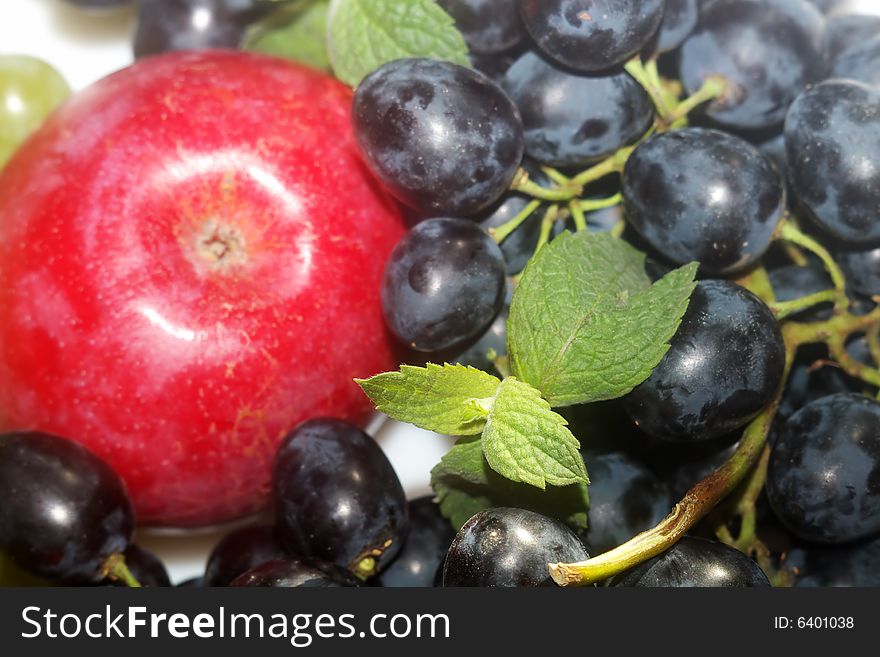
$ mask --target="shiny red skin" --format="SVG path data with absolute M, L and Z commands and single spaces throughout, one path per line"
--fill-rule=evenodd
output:
M 308 418 L 329 415 L 363 423 L 371 407 L 352 379 L 394 368 L 397 361 L 380 312 L 380 284 L 386 257 L 405 230 L 398 209 L 359 161 L 350 125 L 351 91 L 325 75 L 279 60 L 251 54 L 216 51 L 165 55 L 147 59 L 105 79 L 73 98 L 21 149 L 0 176 L 0 429 L 38 429 L 78 440 L 106 459 L 128 483 L 141 524 L 188 527 L 222 522 L 264 508 L 270 491 L 270 464 L 277 444 L 294 425 Z

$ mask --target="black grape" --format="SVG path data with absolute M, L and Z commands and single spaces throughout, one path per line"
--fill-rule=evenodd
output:
M 585 75 L 565 70 L 531 51 L 520 57 L 507 72 L 503 86 L 519 109 L 525 130 L 525 148 L 528 155 L 541 163 L 557 167 L 582 167 L 603 159 L 620 148 L 637 140 L 648 130 L 654 118 L 654 105 L 642 87 L 626 73 L 619 72 L 605 76 Z
M 563 563 L 579 562 L 588 559 L 587 551 L 576 535 L 560 521 L 526 510 L 507 507 L 498 507 L 475 514 L 457 533 L 446 556 L 443 573 L 443 587 L 522 587 L 553 586 L 548 569 L 548 563 Z
M 860 251 L 838 251 L 835 256 L 845 275 L 847 283 L 852 290 L 859 294 L 870 297 L 880 295 L 880 247 L 868 250 Z
M 517 12 L 516 0 L 438 0 L 439 4 L 451 15 L 471 51 L 480 54 L 497 54 L 513 48 L 524 38 L 526 32 Z
M 789 553 L 782 566 L 795 574 L 795 587 L 880 587 L 880 538 L 875 540 L 846 547 L 830 547 L 804 546 L 796 548 Z
M 235 579 L 230 586 L 235 587 L 313 588 L 358 587 L 360 583 L 345 569 L 335 565 L 314 560 L 301 559 L 291 558 L 273 560 L 257 566 Z
M 657 35 L 657 43 L 655 47 L 656 52 L 661 53 L 669 52 L 679 47 L 698 25 L 699 19 L 699 7 L 698 0 L 666 0 L 663 20 Z
M 518 0 L 521 16 L 529 33 L 541 50 L 564 65 L 582 71 L 602 71 L 623 63 L 644 48 L 657 30 L 663 18 L 665 0 L 630 0 L 623 2 L 612 0 Z
M 793 192 L 817 224 L 837 238 L 865 249 L 867 243 L 880 241 L 880 224 L 877 220 L 877 210 L 880 205 L 880 92 L 858 82 L 834 80 L 824 82 L 803 93 L 792 106 L 785 123 L 785 142 L 790 183 Z
M 603 553 L 623 543 L 636 535 L 653 527 L 671 511 L 672 505 L 669 490 L 654 474 L 643 465 L 620 453 L 604 453 L 585 452 L 584 459 L 590 474 L 588 528 L 580 534 L 585 546 L 591 554 Z
M 770 583 L 766 575 L 756 563 L 740 551 L 721 543 L 694 537 L 685 537 L 664 553 L 612 579 L 612 586 L 635 587 L 769 587 Z
M 824 44 L 824 21 L 817 11 L 799 1 L 719 0 L 703 10 L 699 29 L 685 41 L 681 48 L 680 77 L 689 93 L 697 91 L 708 76 L 721 75 L 731 86 L 724 96 L 712 102 L 707 109 L 708 117 L 731 127 L 749 129 L 765 128 L 781 124 L 789 106 L 807 85 L 821 78 L 825 69 Z
M 855 80 L 876 88 L 880 85 L 880 35 L 847 49 L 839 55 L 835 60 L 829 77 Z
M 424 221 L 413 228 L 393 250 L 386 265 L 382 289 L 382 305 L 387 325 L 400 341 L 418 351 L 435 352 L 463 343 L 480 335 L 496 317 L 503 304 L 506 280 L 504 256 L 497 245 L 479 225 L 468 220 L 436 218 Z
M 126 565 L 133 576 L 142 587 L 171 587 L 172 585 L 166 568 L 162 561 L 153 553 L 133 543 L 123 553 Z M 102 584 L 118 587 L 128 586 L 120 581 L 106 580 Z
M 877 477 L 880 472 L 880 403 L 861 395 L 841 393 L 813 401 L 789 418 L 774 445 L 769 464 L 766 488 L 769 502 L 777 516 L 793 534 L 804 540 L 818 543 L 839 544 L 880 535 L 880 484 Z
M 384 65 L 363 80 L 355 93 L 353 116 L 356 137 L 363 153 L 372 170 L 398 199 L 427 215 L 470 216 L 490 206 L 508 189 L 522 160 L 523 152 L 523 128 L 516 106 L 497 85 L 481 73 L 449 62 L 416 58 L 397 60 Z
M 366 576 L 380 572 L 399 553 L 409 528 L 406 500 L 399 480 L 386 456 L 372 438 L 355 426 L 340 420 L 321 418 L 307 421 L 295 428 L 283 441 L 275 458 L 273 484 L 276 503 L 276 528 L 282 543 L 291 554 L 306 558 L 320 559 L 352 570 Z
M 256 566 L 272 560 L 284 558 L 286 554 L 274 528 L 270 526 L 252 526 L 237 530 L 225 536 L 214 548 L 209 556 L 203 581 L 203 586 L 216 587 L 228 587 L 234 579 Z
M 722 436 L 745 425 L 770 402 L 782 379 L 785 356 L 781 328 L 769 308 L 751 292 L 731 282 L 705 279 L 697 284 L 685 315 L 666 355 L 650 377 L 624 399 L 625 407 L 632 418 L 643 431 L 658 438 L 678 442 L 694 442 Z
M 826 36 L 828 43 L 828 56 L 832 62 L 843 53 L 851 48 L 857 48 L 874 37 L 880 36 L 880 16 L 868 15 L 843 14 L 832 17 L 827 21 L 826 30 Z
M 105 462 L 78 444 L 53 435 L 35 432 L 19 432 L 0 435 L 0 528 L 0 550 L 21 568 L 45 579 L 88 582 L 103 579 L 102 568 L 109 557 L 124 552 L 129 545 L 134 526 L 134 511 L 124 483 Z
M 653 136 L 640 145 L 628 160 L 623 175 L 623 192 L 626 215 L 631 226 L 661 254 L 680 265 L 698 260 L 705 271 L 716 274 L 727 274 L 752 265 L 764 254 L 785 211 L 785 189 L 779 172 L 756 148 L 739 138 L 719 131 L 700 128 L 688 128 Z
M 433 587 L 437 581 L 446 554 L 453 539 L 454 534 L 449 521 L 440 514 L 439 507 L 429 495 L 409 502 L 409 514 L 410 530 L 403 548 L 396 558 L 379 576 L 378 581 L 383 587 Z

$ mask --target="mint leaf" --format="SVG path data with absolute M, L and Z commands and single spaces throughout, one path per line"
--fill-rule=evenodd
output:
M 329 0 L 310 0 L 306 2 L 296 2 L 275 11 L 267 18 L 259 22 L 249 30 L 244 42 L 244 49 L 287 59 L 301 63 L 326 72 L 330 72 L 330 63 L 327 51 L 327 19 Z
M 562 235 L 543 248 L 527 266 L 512 301 L 508 325 L 508 348 L 513 375 L 537 389 L 553 407 L 612 399 L 624 395 L 646 379 L 664 356 L 686 310 L 695 284 L 696 263 L 675 270 L 652 286 L 644 270 L 644 255 L 626 243 L 608 235 L 580 232 Z
M 509 506 L 529 509 L 561 520 L 576 530 L 587 528 L 587 512 L 589 505 L 587 484 L 578 484 L 561 487 L 549 486 L 543 491 L 530 485 L 512 482 L 493 471 L 484 457 L 480 438 L 466 438 L 459 441 L 432 471 L 431 482 L 442 514 L 458 529 L 473 515 L 485 509 L 501 506 Z
M 553 411 L 537 390 L 512 376 L 501 382 L 482 435 L 482 448 L 491 468 L 511 481 L 525 483 L 543 489 L 549 484 L 559 486 L 588 482 L 586 469 L 579 451 L 579 443 L 569 430 L 565 419 Z
M 446 364 L 442 366 L 429 363 L 425 368 L 402 365 L 400 371 L 380 374 L 369 379 L 356 381 L 379 410 L 393 418 L 435 432 L 458 436 L 476 435 L 482 432 L 494 401 L 494 397 L 501 383 L 499 379 L 473 367 Z
M 328 51 L 335 75 L 344 82 L 354 87 L 367 75 L 387 62 L 406 57 L 427 57 L 449 61 L 470 67 L 467 47 L 452 18 L 433 0 L 331 0 L 328 22 Z

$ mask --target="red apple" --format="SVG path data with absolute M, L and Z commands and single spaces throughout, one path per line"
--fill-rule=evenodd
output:
M 386 257 L 404 231 L 398 210 L 359 161 L 350 125 L 351 91 L 325 75 L 283 61 L 256 55 L 220 51 L 166 55 L 144 60 L 101 81 L 72 99 L 17 153 L 0 176 L 0 429 L 39 429 L 78 440 L 111 463 L 128 482 L 141 523 L 180 526 L 216 523 L 258 510 L 267 502 L 273 451 L 286 432 L 306 418 L 327 415 L 364 422 L 371 407 L 351 379 L 395 367 L 396 361 L 380 310 L 380 282 Z

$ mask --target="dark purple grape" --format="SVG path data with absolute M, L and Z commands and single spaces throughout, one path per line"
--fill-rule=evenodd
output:
M 808 84 L 822 78 L 824 71 L 824 21 L 818 11 L 799 0 L 720 0 L 703 9 L 700 26 L 684 43 L 681 50 L 680 77 L 689 93 L 695 93 L 709 76 L 723 76 L 731 86 L 724 96 L 712 102 L 707 109 L 708 117 L 731 127 L 750 129 L 765 128 L 781 124 L 791 103 Z
M 515 59 L 507 54 L 501 55 L 482 55 L 471 53 L 470 58 L 473 68 L 485 75 L 498 85 L 501 85 L 508 69 L 514 63 Z
M 214 548 L 207 562 L 203 585 L 211 587 L 228 587 L 232 581 L 252 568 L 269 561 L 285 558 L 286 554 L 274 528 L 270 526 L 252 526 L 237 530 L 225 536 Z
M 494 361 L 487 358 L 491 349 L 499 356 L 506 356 L 507 352 L 506 344 L 507 328 L 507 323 L 509 315 L 509 305 L 505 306 L 479 339 L 458 355 L 447 360 L 463 365 L 473 367 L 497 376 L 498 372 Z
M 519 58 L 507 72 L 503 86 L 519 109 L 525 130 L 525 148 L 528 155 L 541 163 L 557 167 L 583 167 L 603 159 L 623 146 L 634 142 L 644 135 L 654 120 L 655 110 L 651 99 L 640 85 L 626 73 L 620 72 L 606 76 L 584 75 L 565 70 L 531 51 Z
M 621 64 L 635 55 L 647 45 L 662 22 L 665 0 L 630 0 L 623 2 L 612 0 L 518 0 L 521 16 L 528 32 L 541 50 L 562 64 L 580 71 L 602 71 Z
M 880 87 L 880 36 L 875 36 L 870 39 L 846 49 L 845 51 L 838 55 L 834 61 L 829 77 L 849 79 L 864 83 L 875 88 Z
M 833 62 L 843 53 L 851 48 L 856 48 L 875 37 L 880 35 L 880 16 L 870 15 L 843 14 L 829 18 L 826 24 L 826 37 L 828 45 L 828 58 Z
M 754 561 L 738 550 L 718 542 L 694 537 L 685 537 L 664 553 L 612 579 L 612 586 L 638 587 L 769 587 L 770 583 L 766 575 Z
M 124 552 L 129 545 L 134 525 L 134 512 L 124 483 L 106 463 L 80 445 L 56 436 L 35 432 L 20 432 L 0 435 L 0 529 L 0 550 L 25 571 L 52 580 L 89 582 L 103 579 L 102 569 L 108 558 Z
M 782 302 L 796 300 L 807 296 L 834 289 L 830 276 L 822 266 L 804 266 L 788 265 L 769 271 L 769 277 L 776 300 Z M 791 319 L 803 322 L 814 322 L 828 320 L 833 316 L 833 305 L 829 302 L 812 308 L 792 316 Z
M 789 177 L 792 191 L 818 225 L 842 241 L 851 243 L 859 248 L 866 248 L 866 243 L 880 242 L 880 223 L 877 219 L 877 210 L 880 206 L 880 91 L 857 82 L 836 80 L 824 82 L 803 93 L 791 107 L 785 125 L 785 137 Z
M 843 270 L 849 287 L 856 293 L 870 297 L 880 295 L 880 247 L 868 250 L 860 251 L 837 251 L 836 260 Z
M 498 54 L 514 47 L 525 37 L 525 30 L 517 11 L 517 0 L 438 0 L 438 4 L 446 10 L 452 17 L 471 51 L 480 54 Z
M 660 463 L 663 479 L 669 487 L 672 501 L 680 500 L 694 486 L 730 459 L 737 448 L 741 433 L 735 432 L 716 440 L 696 444 L 676 445 L 670 444 L 668 449 L 661 452 L 657 459 Z
M 643 431 L 660 439 L 681 442 L 694 442 L 722 436 L 745 425 L 770 402 L 782 380 L 785 356 L 785 349 L 779 324 L 767 306 L 751 292 L 731 282 L 716 280 L 700 281 L 692 294 L 688 309 L 665 357 L 647 380 L 625 398 L 625 406 L 631 417 Z
M 435 585 L 436 579 L 454 535 L 449 520 L 443 517 L 432 497 L 428 496 L 411 501 L 408 506 L 410 527 L 409 533 L 401 551 L 394 561 L 379 575 L 378 582 L 385 587 L 431 587 Z
M 211 48 L 237 48 L 242 40 L 247 23 L 259 15 L 256 0 L 146 0 L 138 3 L 138 11 L 134 42 L 134 53 L 136 58 L 171 51 Z
M 166 568 L 162 561 L 153 553 L 139 546 L 132 544 L 125 550 L 124 555 L 126 565 L 133 576 L 142 587 L 171 587 L 172 585 Z M 119 581 L 105 580 L 107 584 L 117 587 L 123 587 L 127 585 Z
M 766 488 L 769 501 L 778 518 L 795 535 L 804 540 L 818 543 L 840 544 L 880 535 L 880 403 L 862 395 L 843 393 L 833 395 L 811 402 L 788 419 L 774 446 L 769 463 Z
M 236 578 L 229 586 L 236 587 L 310 588 L 359 587 L 359 582 L 350 572 L 336 565 L 310 560 L 288 557 L 267 562 L 253 568 Z
M 477 337 L 490 325 L 502 307 L 506 282 L 504 257 L 499 247 L 477 223 L 460 219 L 435 218 L 424 221 L 413 228 L 393 250 L 386 265 L 382 289 L 382 304 L 386 323 L 397 338 L 417 351 L 432 352 L 444 350 Z
M 783 563 L 783 567 L 795 573 L 795 587 L 880 587 L 880 538 L 875 540 L 846 547 L 829 547 L 805 546 L 796 548 L 789 553 Z
M 666 257 L 680 265 L 698 260 L 705 272 L 727 274 L 751 266 L 764 255 L 785 212 L 785 188 L 779 172 L 756 148 L 739 138 L 719 131 L 700 128 L 688 128 L 653 136 L 639 146 L 628 160 L 623 175 L 623 192 L 626 215 L 630 225 L 653 247 Z
M 654 49 L 659 53 L 669 52 L 679 47 L 684 41 L 697 27 L 699 20 L 699 11 L 698 0 L 666 0 L 664 16 L 657 35 L 657 43 Z
M 584 561 L 588 558 L 588 553 L 579 539 L 568 527 L 558 520 L 526 510 L 507 507 L 498 507 L 478 513 L 465 523 L 456 535 L 446 556 L 443 572 L 443 587 L 524 587 L 553 586 L 548 569 L 548 563 Z
M 653 527 L 670 512 L 672 505 L 669 490 L 649 469 L 621 453 L 601 453 L 587 452 L 583 455 L 590 474 L 589 496 L 590 500 L 588 529 L 579 534 L 590 554 L 601 554 L 627 541 L 636 535 Z
M 428 215 L 471 216 L 492 205 L 510 186 L 523 157 L 523 131 L 519 113 L 513 103 L 497 85 L 481 73 L 449 62 L 416 58 L 397 60 L 384 65 L 361 82 L 355 94 L 353 116 L 356 137 L 369 166 L 399 200 Z
M 276 456 L 273 475 L 273 485 L 276 503 L 277 532 L 286 549 L 299 557 L 318 559 L 344 567 L 364 576 L 379 573 L 399 553 L 408 532 L 408 519 L 406 499 L 399 480 L 386 456 L 372 438 L 355 426 L 340 420 L 322 418 L 307 421 L 296 428 L 283 441 Z

